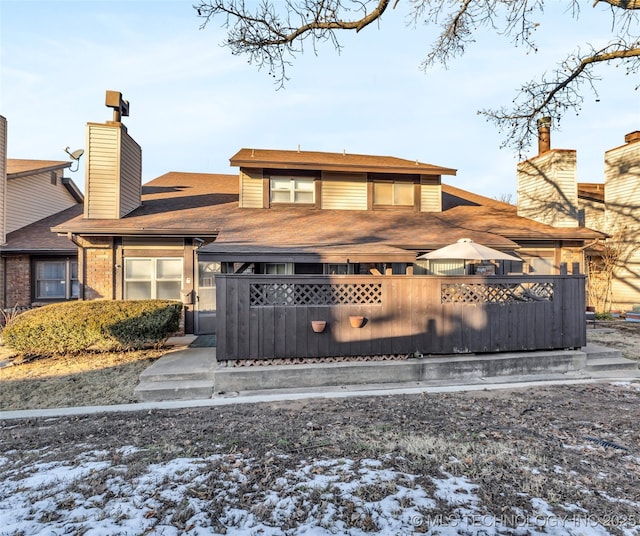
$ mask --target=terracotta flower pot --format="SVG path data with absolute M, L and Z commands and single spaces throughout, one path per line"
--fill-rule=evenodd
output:
M 327 322 L 323 320 L 312 320 L 311 323 L 312 330 L 316 333 L 321 333 L 325 330 Z
M 362 316 L 353 315 L 349 317 L 349 319 L 351 327 L 358 328 L 362 327 L 364 323 L 365 318 Z

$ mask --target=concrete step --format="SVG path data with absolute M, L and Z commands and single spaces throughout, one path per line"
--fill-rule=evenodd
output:
M 588 360 L 592 360 L 604 358 L 618 357 L 623 358 L 622 353 L 620 350 L 599 345 L 591 343 L 589 343 L 582 349 L 586 354 Z
M 140 376 L 140 380 L 144 382 L 213 380 L 216 366 L 215 353 L 215 348 L 195 348 L 184 351 L 177 351 L 166 354 L 143 371 Z
M 580 376 L 586 365 L 586 353 L 576 350 L 560 350 L 556 351 L 527 352 L 479 355 L 456 355 L 393 361 L 342 362 L 332 363 L 313 363 L 306 365 L 273 365 L 249 367 L 226 367 L 222 365 L 216 370 L 215 393 L 289 389 L 293 387 L 300 389 L 337 388 L 391 384 L 419 385 L 462 384 L 485 382 L 487 378 L 501 378 L 505 381 L 511 381 L 515 377 L 532 378 L 553 376 L 556 380 L 572 374 Z
M 639 362 L 621 357 L 603 357 L 605 358 L 591 359 L 587 360 L 586 370 L 589 371 L 618 370 L 638 370 Z
M 639 366 L 640 362 L 630 359 L 625 358 L 620 350 L 593 344 L 589 344 L 583 349 L 587 355 L 585 370 L 586 373 L 595 373 L 599 376 L 606 375 L 607 371 L 613 374 L 624 371 L 635 372 L 640 373 Z
M 141 381 L 135 389 L 134 393 L 138 401 L 143 402 L 173 400 L 207 399 L 212 397 L 214 384 L 212 380 L 169 380 L 167 381 Z

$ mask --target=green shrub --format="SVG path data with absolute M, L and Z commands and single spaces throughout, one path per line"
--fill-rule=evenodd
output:
M 25 312 L 8 324 L 3 331 L 4 343 L 11 348 L 22 353 L 32 355 L 54 355 L 79 353 L 87 350 L 114 351 L 142 348 L 146 346 L 159 344 L 178 329 L 182 306 L 179 302 L 154 300 L 126 301 L 108 301 L 89 301 L 67 302 L 49 305 Z

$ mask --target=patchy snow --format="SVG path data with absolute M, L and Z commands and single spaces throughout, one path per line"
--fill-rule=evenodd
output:
M 0 488 L 0 535 L 82 534 L 89 536 L 149 534 L 167 536 L 184 534 L 205 535 L 217 534 L 278 536 L 288 534 L 315 536 L 342 534 L 358 536 L 368 533 L 407 534 L 422 532 L 444 535 L 538 534 L 557 535 L 607 535 L 613 524 L 628 536 L 640 534 L 640 519 L 599 520 L 589 516 L 579 506 L 570 504 L 553 507 L 541 499 L 529 496 L 530 510 L 506 518 L 489 514 L 482 508 L 477 485 L 465 478 L 445 473 L 442 478 L 423 477 L 394 469 L 381 460 L 351 459 L 305 460 L 292 469 L 284 469 L 276 459 L 256 460 L 238 455 L 216 455 L 203 458 L 176 458 L 164 463 L 142 464 L 132 459 L 141 449 L 124 447 L 114 452 L 87 450 L 72 464 L 46 460 L 46 452 L 25 452 L 21 464 L 0 457 L 3 479 Z M 603 499 L 615 504 L 623 499 L 602 494 Z

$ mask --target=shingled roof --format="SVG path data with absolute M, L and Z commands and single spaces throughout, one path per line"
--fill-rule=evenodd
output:
M 7 159 L 6 169 L 7 177 L 10 179 L 18 178 L 19 176 L 28 175 L 67 168 L 71 166 L 71 162 L 67 161 L 37 160 L 27 159 Z
M 453 206 L 439 213 L 386 210 L 380 211 L 322 210 L 291 206 L 268 209 L 238 208 L 238 175 L 201 174 L 170 172 L 142 186 L 142 206 L 120 220 L 87 220 L 79 216 L 57 226 L 56 231 L 82 234 L 119 236 L 134 235 L 217 237 L 212 249 L 228 246 L 267 247 L 284 247 L 295 248 L 312 244 L 322 248 L 330 245 L 383 244 L 390 247 L 422 251 L 438 248 L 462 238 L 468 238 L 496 249 L 512 249 L 517 247 L 516 240 L 591 240 L 602 237 L 602 233 L 583 228 L 555 228 L 517 216 L 515 206 L 466 192 L 470 204 Z M 465 190 L 443 185 L 443 196 L 465 199 Z
M 66 236 L 61 236 L 51 231 L 51 228 L 60 225 L 69 220 L 82 214 L 83 210 L 83 204 L 77 204 L 63 211 L 38 221 L 12 232 L 7 235 L 5 244 L 0 247 L 0 251 L 15 253 L 46 253 L 51 254 L 56 253 L 73 254 L 77 253 L 77 246 Z

